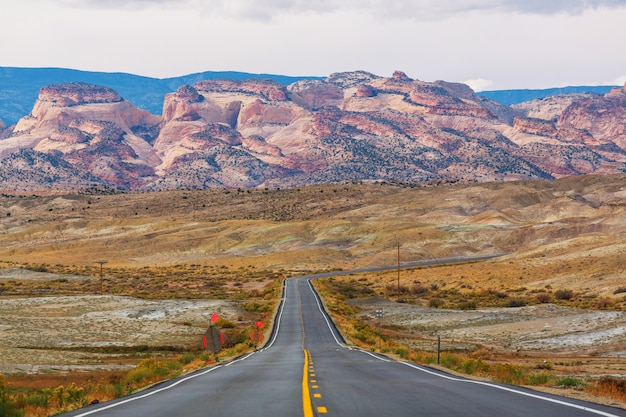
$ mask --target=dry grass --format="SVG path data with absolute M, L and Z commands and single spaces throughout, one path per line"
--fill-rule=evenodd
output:
M 16 345 L 24 347 L 41 363 L 77 366 L 94 358 L 128 366 L 146 358 L 142 352 L 99 351 L 95 349 L 59 350 L 60 343 L 5 345 L 17 322 L 32 322 L 28 335 L 49 327 L 59 342 L 74 337 L 51 323 L 90 318 L 115 310 L 96 303 L 101 312 L 57 307 L 19 310 L 16 300 L 95 296 L 100 292 L 100 265 L 94 262 L 105 258 L 103 292 L 111 297 L 133 301 L 135 310 L 151 307 L 141 303 L 198 302 L 220 299 L 229 305 L 225 319 L 237 325 L 232 335 L 236 339 L 257 317 L 266 317 L 278 295 L 276 286 L 283 277 L 304 272 L 395 264 L 399 241 L 401 262 L 508 251 L 504 257 L 485 262 L 402 270 L 400 303 L 396 303 L 398 274 L 394 271 L 336 279 L 337 283 L 352 279 L 361 284 L 358 297 L 371 296 L 388 297 L 385 307 L 420 308 L 435 314 L 451 311 L 464 314 L 467 321 L 484 309 L 546 315 L 544 324 L 558 328 L 560 312 L 567 311 L 566 318 L 582 323 L 596 313 L 620 323 L 625 303 L 626 239 L 626 176 L 589 176 L 550 181 L 408 187 L 395 184 L 338 184 L 286 190 L 219 190 L 110 194 L 26 196 L 0 196 L 0 303 L 4 319 L 14 314 L 11 324 L 0 323 L 1 354 L 7 359 Z M 512 331 L 522 339 L 529 329 L 513 325 L 513 314 L 508 314 L 509 327 L 499 335 L 472 324 L 460 340 L 473 340 L 465 346 L 455 342 L 455 350 L 487 352 L 490 360 L 532 367 L 545 360 L 553 365 L 551 372 L 573 373 L 616 374 L 623 371 L 624 336 L 609 334 L 611 343 L 603 343 L 604 332 L 581 350 L 574 340 L 580 329 L 568 334 L 551 331 L 564 347 L 553 355 L 517 352 L 522 345 L 506 342 L 506 333 Z M 372 342 L 374 323 L 359 319 L 359 309 L 375 307 L 326 299 L 349 334 L 365 346 Z M 411 354 L 407 343 L 415 347 L 431 343 L 433 336 L 422 323 L 389 325 L 383 331 L 394 352 Z M 171 317 L 157 322 L 182 336 L 175 346 L 185 348 L 206 324 L 206 317 Z M 110 340 L 127 340 L 129 349 L 140 349 L 143 343 L 110 327 Z M 434 329 L 452 334 L 456 329 L 448 314 L 448 324 L 441 322 Z M 152 348 L 168 349 L 156 336 Z M 599 384 L 597 390 L 620 390 L 607 384 Z M 138 334 L 146 329 L 137 322 L 134 328 Z M 103 342 L 92 334 L 94 344 Z M 163 357 L 177 353 L 161 351 Z

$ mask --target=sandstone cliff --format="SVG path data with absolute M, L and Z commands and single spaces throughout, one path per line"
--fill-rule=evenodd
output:
M 68 83 L 42 88 L 31 114 L 21 118 L 13 129 L 10 137 L 0 142 L 0 158 L 12 154 L 20 149 L 27 148 L 50 155 L 57 155 L 75 169 L 89 175 L 102 183 L 131 188 L 141 185 L 154 175 L 154 168 L 160 161 L 151 145 L 143 138 L 136 135 L 135 130 L 142 132 L 155 127 L 161 122 L 161 118 L 137 109 L 109 88 L 80 83 Z
M 32 112 L 0 136 L 0 158 L 4 161 L 2 174 L 17 181 L 43 182 L 61 187 L 80 187 L 84 181 L 131 189 L 205 188 L 210 187 L 281 187 L 330 182 L 380 180 L 413 183 L 436 180 L 475 181 L 549 178 L 592 173 L 626 173 L 626 89 L 618 88 L 604 95 L 582 94 L 551 97 L 510 107 L 476 95 L 467 85 L 442 81 L 428 82 L 412 79 L 399 70 L 387 78 L 361 71 L 333 74 L 324 80 L 299 81 L 286 87 L 270 80 L 211 80 L 183 86 L 164 97 L 162 118 L 140 111 L 109 88 L 70 82 L 43 88 Z M 56 174 L 37 177 L 35 171 L 57 165 Z M 0 179 L 0 188 L 8 185 Z

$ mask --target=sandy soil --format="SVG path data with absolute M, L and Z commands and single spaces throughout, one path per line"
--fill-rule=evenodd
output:
M 99 296 L 46 297 L 14 299 L 0 299 L 0 373 L 24 372 L 28 373 L 56 371 L 117 369 L 130 366 L 124 362 L 125 354 L 111 354 L 94 352 L 93 347 L 118 346 L 185 346 L 197 342 L 210 323 L 210 317 L 215 312 L 231 320 L 237 320 L 238 310 L 232 302 L 217 300 L 146 300 L 105 295 Z M 81 350 L 65 350 L 69 348 L 84 348 Z
M 373 325 L 378 325 L 375 311 L 382 308 L 384 316 L 380 324 L 383 329 L 389 329 L 417 348 L 425 350 L 436 350 L 436 337 L 441 336 L 442 350 L 473 350 L 483 347 L 499 357 L 514 357 L 523 362 L 524 358 L 539 363 L 543 360 L 577 364 L 577 372 L 584 373 L 626 376 L 626 311 L 597 311 L 581 310 L 549 304 L 545 304 L 514 308 L 492 308 L 467 311 L 436 309 L 393 302 L 380 297 L 351 300 L 362 309 L 360 315 L 368 317 Z

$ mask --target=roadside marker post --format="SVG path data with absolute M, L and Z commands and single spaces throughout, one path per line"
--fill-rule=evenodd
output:
M 379 347 L 379 351 L 382 351 L 382 346 L 381 327 L 381 321 L 383 317 L 384 311 L 383 313 L 383 309 L 378 309 L 375 311 L 378 322 L 378 327 Z

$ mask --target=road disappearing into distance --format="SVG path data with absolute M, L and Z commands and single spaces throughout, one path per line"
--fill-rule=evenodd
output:
M 455 377 L 414 363 L 398 362 L 381 355 L 347 346 L 327 315 L 311 283 L 311 279 L 338 274 L 329 273 L 291 278 L 285 281 L 284 295 L 269 342 L 264 348 L 234 360 L 167 382 L 118 400 L 94 405 L 62 415 L 68 417 L 110 417 L 237 416 L 326 416 L 393 417 L 397 416 L 522 417 L 582 417 L 603 416 L 607 417 L 626 416 L 625 410 L 540 393 L 522 388 Z

